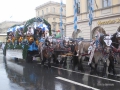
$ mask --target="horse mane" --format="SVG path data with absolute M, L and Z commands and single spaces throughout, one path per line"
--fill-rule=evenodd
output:
M 104 37 L 107 36 L 108 36 L 108 34 L 104 34 L 102 35 L 101 35 L 99 39 L 100 45 L 104 48 L 106 45 L 104 41 Z
M 114 33 L 112 38 L 111 39 L 113 43 L 112 42 L 112 46 L 114 46 L 116 48 L 120 47 L 119 46 L 118 41 L 116 37 L 117 33 Z

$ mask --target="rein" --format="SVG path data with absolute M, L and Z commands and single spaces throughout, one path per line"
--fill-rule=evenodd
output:
M 120 43 L 113 42 L 111 43 L 119 44 L 120 44 Z

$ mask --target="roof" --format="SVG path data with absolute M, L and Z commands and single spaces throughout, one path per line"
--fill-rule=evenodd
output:
M 60 3 L 58 2 L 51 1 L 47 2 L 43 4 L 36 7 L 36 9 L 43 8 L 41 7 L 48 6 L 48 4 L 56 4 L 60 5 Z M 67 5 L 65 4 L 63 4 L 63 7 Z

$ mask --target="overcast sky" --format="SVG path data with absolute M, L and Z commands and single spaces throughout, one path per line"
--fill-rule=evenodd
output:
M 1 0 L 0 5 L 0 22 L 7 21 L 22 21 L 27 20 L 36 16 L 35 9 L 36 7 L 45 3 L 49 1 L 61 2 L 59 1 L 61 0 Z M 66 4 L 66 0 L 63 0 L 63 3 Z

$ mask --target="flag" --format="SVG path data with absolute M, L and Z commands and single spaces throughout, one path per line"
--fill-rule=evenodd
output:
M 63 35 L 62 24 L 63 26 L 62 16 L 63 8 L 63 4 L 62 0 L 61 0 L 60 7 L 60 24 L 61 36 Z
M 77 31 L 77 0 L 74 0 L 74 30 Z
M 92 25 L 93 17 L 93 0 L 89 0 L 89 26 Z

